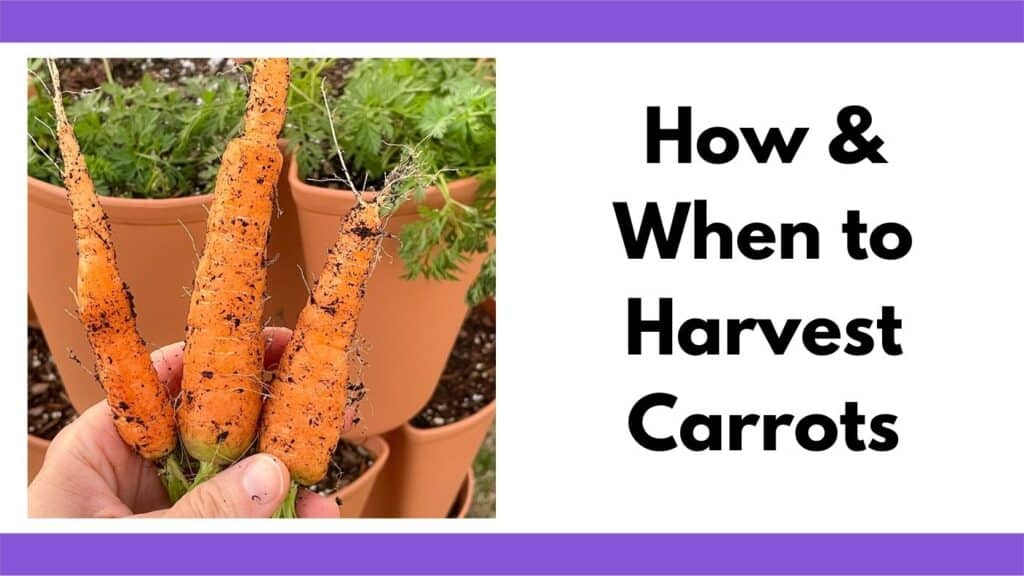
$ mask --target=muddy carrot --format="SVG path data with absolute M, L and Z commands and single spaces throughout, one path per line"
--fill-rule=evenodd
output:
M 53 86 L 53 101 L 57 125 L 56 132 L 63 162 L 62 175 L 72 209 L 78 259 L 76 296 L 78 313 L 96 360 L 95 369 L 97 379 L 105 391 L 117 431 L 125 442 L 146 459 L 157 460 L 169 454 L 176 446 L 174 414 L 169 395 L 158 377 L 137 327 L 132 297 L 128 288 L 119 275 L 109 221 L 99 202 L 83 156 L 63 106 L 59 77 L 55 63 L 51 60 L 48 64 Z
M 378 205 L 373 202 L 361 202 L 343 218 L 336 244 L 329 250 L 327 260 L 307 304 L 301 312 L 291 339 L 284 352 L 277 373 L 271 383 L 261 422 L 260 450 L 274 455 L 285 462 L 295 482 L 304 485 L 313 485 L 325 476 L 333 452 L 341 436 L 349 367 L 348 353 L 354 338 L 357 321 L 363 304 L 366 282 L 377 259 L 385 232 Z
M 216 181 L 214 198 L 208 217 L 206 243 L 195 277 L 186 329 L 182 390 L 177 412 L 182 444 L 191 456 L 201 463 L 200 476 L 214 472 L 221 466 L 239 459 L 254 443 L 262 402 L 262 378 L 264 343 L 261 335 L 266 283 L 266 258 L 275 186 L 283 163 L 276 139 L 283 126 L 289 79 L 288 59 L 256 59 L 245 116 L 244 133 L 227 145 Z
M 386 178 L 383 190 L 368 201 L 353 185 L 332 123 L 332 137 L 344 175 L 344 182 L 355 192 L 356 204 L 342 219 L 335 244 L 328 250 L 327 259 L 299 317 L 291 338 L 283 352 L 278 370 L 270 383 L 260 425 L 260 450 L 276 456 L 286 464 L 293 480 L 291 492 L 277 513 L 278 517 L 293 517 L 297 485 L 313 485 L 325 477 L 334 450 L 342 434 L 348 400 L 349 364 L 359 316 L 363 305 L 367 282 L 379 257 L 388 219 L 405 199 L 420 176 L 413 149 Z M 328 117 L 330 110 L 326 89 L 322 82 L 321 92 Z

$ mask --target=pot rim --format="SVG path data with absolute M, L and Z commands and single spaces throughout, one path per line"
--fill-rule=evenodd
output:
M 482 421 L 494 417 L 496 409 L 496 397 L 484 407 L 468 417 L 448 425 L 428 428 L 416 428 L 408 421 L 404 423 L 401 429 L 404 434 L 412 437 L 421 442 L 426 442 L 458 434 L 469 428 L 474 427 Z
M 213 193 L 194 196 L 161 199 L 129 198 L 99 196 L 100 203 L 112 222 L 122 224 L 154 224 L 177 225 L 179 221 L 188 223 L 205 221 L 207 216 L 205 205 L 213 201 Z M 66 199 L 67 189 L 43 181 L 28 175 L 28 193 L 30 202 L 67 215 L 71 215 L 71 208 Z
M 351 443 L 366 447 L 369 451 L 373 452 L 375 456 L 374 463 L 360 476 L 350 484 L 335 492 L 328 494 L 328 496 L 336 496 L 341 498 L 344 503 L 345 496 L 353 493 L 359 490 L 365 486 L 375 481 L 376 477 L 383 468 L 390 456 L 390 447 L 383 437 L 378 435 L 369 437 L 360 443 L 349 441 Z
M 288 180 L 296 205 L 312 212 L 329 215 L 344 215 L 355 203 L 355 194 L 349 189 L 333 189 L 307 183 L 298 177 L 297 151 L 289 155 Z M 445 202 L 438 186 L 431 186 L 425 190 L 424 198 L 421 202 L 407 201 L 396 210 L 393 216 L 404 216 L 416 213 L 420 205 L 439 209 Z M 448 182 L 449 193 L 460 202 L 471 203 L 479 186 L 478 180 L 471 176 Z M 377 195 L 373 192 L 366 192 L 365 197 L 371 200 Z

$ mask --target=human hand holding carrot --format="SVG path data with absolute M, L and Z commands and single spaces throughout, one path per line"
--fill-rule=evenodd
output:
M 207 223 L 207 235 L 191 296 L 184 344 L 163 349 L 159 367 L 151 364 L 137 328 L 132 296 L 119 274 L 109 221 L 97 197 L 71 123 L 64 112 L 57 65 L 49 60 L 65 184 L 73 212 L 79 261 L 76 296 L 78 312 L 96 359 L 96 375 L 107 396 L 107 404 L 94 407 L 56 439 L 38 477 L 29 490 L 33 515 L 121 516 L 167 508 L 162 514 L 174 516 L 298 516 L 312 504 L 298 504 L 299 486 L 313 485 L 325 475 L 333 451 L 355 408 L 347 397 L 348 362 L 367 281 L 379 255 L 389 213 L 407 194 L 394 188 L 405 176 L 389 174 L 382 192 L 367 200 L 357 193 L 358 203 L 342 221 L 339 237 L 300 317 L 292 343 L 282 336 L 280 347 L 265 352 L 260 340 L 266 289 L 267 247 L 275 188 L 283 162 L 277 139 L 285 120 L 290 64 L 280 59 L 256 59 L 241 136 L 231 141 L 224 152 Z M 266 393 L 261 377 L 269 357 L 282 366 Z M 356 191 L 339 148 L 338 153 L 350 188 Z M 258 444 L 260 454 L 238 461 Z M 326 92 L 321 86 L 325 107 L 329 111 Z M 271 331 L 271 346 L 280 333 Z
M 140 456 L 119 437 L 109 406 L 102 402 L 89 409 L 56 437 L 47 454 L 43 467 L 29 488 L 29 515 L 35 517 L 121 517 L 132 516 L 159 517 L 271 517 L 281 504 L 290 487 L 289 472 L 281 461 L 267 454 L 259 454 L 245 458 L 192 490 L 171 507 L 154 463 Z M 173 398 L 181 383 L 183 343 L 179 342 L 157 350 L 152 356 L 154 368 Z M 338 506 L 331 499 L 304 491 L 296 505 L 301 517 L 338 517 Z M 285 328 L 269 328 L 263 331 L 267 341 L 264 366 L 271 367 L 277 364 L 292 332 Z

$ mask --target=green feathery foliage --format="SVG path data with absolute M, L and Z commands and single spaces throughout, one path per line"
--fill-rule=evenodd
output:
M 328 187 L 346 188 L 338 179 L 342 172 L 331 134 L 332 120 L 355 186 L 379 187 L 388 173 L 409 160 L 411 149 L 420 172 L 431 177 L 414 181 L 413 196 L 421 198 L 426 186 L 437 185 L 446 200 L 440 208 L 419 207 L 421 218 L 401 230 L 401 256 L 406 265 L 407 278 L 453 279 L 474 254 L 486 253 L 485 265 L 466 297 L 472 305 L 494 295 L 496 257 L 487 240 L 495 233 L 496 123 L 495 65 L 491 60 L 453 59 L 371 59 L 359 61 L 344 79 L 344 86 L 326 85 L 332 114 L 325 112 L 320 81 L 335 63 L 328 60 L 294 60 L 286 135 L 297 156 L 300 177 Z M 472 204 L 460 203 L 448 194 L 448 181 L 471 175 L 482 183 Z
M 66 98 L 66 106 L 98 193 L 102 195 L 132 198 L 168 198 L 202 194 L 212 190 L 219 165 L 219 158 L 228 141 L 241 130 L 247 90 L 239 78 L 225 76 L 189 78 L 176 85 L 167 84 L 146 76 L 134 86 L 122 86 L 113 82 L 106 82 L 97 90 Z M 59 169 L 40 150 L 56 160 L 59 155 L 53 128 L 53 109 L 48 87 L 36 80 L 36 95 L 28 102 L 28 171 L 30 176 L 57 185 L 62 185 Z

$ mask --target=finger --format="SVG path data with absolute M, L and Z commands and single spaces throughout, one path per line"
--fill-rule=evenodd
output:
M 285 465 L 278 459 L 268 454 L 256 454 L 237 463 L 191 490 L 171 508 L 163 513 L 163 517 L 202 518 L 270 518 L 282 503 L 290 487 L 290 477 Z
M 121 439 L 116 430 L 109 406 L 104 400 L 93 405 L 57 434 L 47 451 L 46 461 L 60 454 L 66 453 L 78 459 L 80 464 L 88 465 L 112 483 L 116 481 L 117 466 L 122 465 L 130 459 L 139 458 Z
M 104 400 L 83 412 L 78 418 L 59 433 L 48 449 L 43 467 L 37 478 L 46 478 L 56 485 L 90 494 L 91 498 L 78 498 L 74 505 L 81 507 L 96 504 L 99 495 L 108 495 L 126 505 L 130 510 L 141 511 L 167 507 L 166 495 L 153 465 L 145 461 L 123 442 L 116 430 L 110 409 Z M 69 506 L 69 501 L 53 503 L 58 506 Z M 81 515 L 84 509 L 78 508 L 73 515 Z
M 285 348 L 292 336 L 292 330 L 284 327 L 269 327 L 263 329 L 263 335 L 266 343 L 266 347 L 264 359 L 264 368 L 268 370 L 276 369 Z
M 301 489 L 296 502 L 296 509 L 300 518 L 339 518 L 339 505 L 333 497 L 325 496 L 311 492 L 306 489 Z
M 151 359 L 155 370 L 160 380 L 167 388 L 172 397 L 177 395 L 180 389 L 182 374 L 184 342 L 177 342 L 168 345 L 156 350 L 151 354 Z

